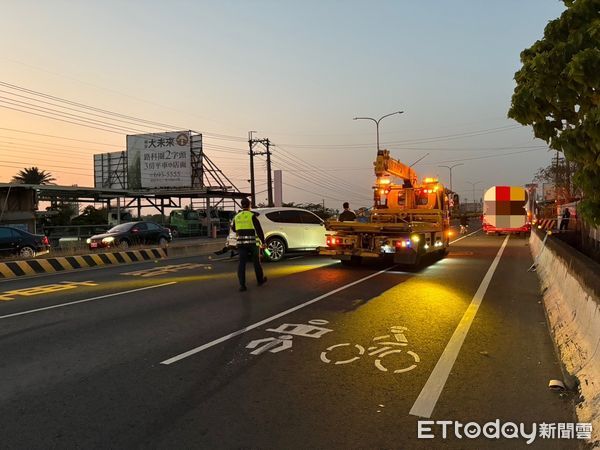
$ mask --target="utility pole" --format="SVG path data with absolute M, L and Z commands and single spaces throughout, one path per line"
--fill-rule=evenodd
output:
M 248 142 L 249 144 L 250 166 L 250 172 L 251 194 L 251 207 L 255 209 L 256 205 L 255 179 L 254 172 L 254 155 L 253 148 L 255 142 L 251 135 L 256 131 L 249 131 L 249 138 Z
M 268 207 L 274 207 L 273 198 L 273 187 L 272 178 L 271 161 L 270 142 L 267 137 L 265 144 L 267 161 L 267 181 L 268 203 Z
M 256 206 L 256 193 L 255 186 L 254 163 L 254 156 L 262 155 L 266 155 L 267 167 L 267 178 L 268 206 L 270 207 L 274 206 L 273 197 L 272 168 L 271 170 L 271 154 L 270 148 L 271 144 L 269 139 L 253 139 L 252 134 L 257 131 L 249 131 L 249 149 L 250 161 L 251 205 L 254 209 Z M 257 152 L 259 151 L 254 151 L 255 144 L 261 144 L 265 147 L 265 151 Z
M 472 188 L 473 202 L 475 204 L 480 204 L 478 203 L 480 202 L 476 201 L 475 190 L 475 186 L 480 183 L 482 183 L 482 181 L 473 182 L 467 181 L 466 182 L 466 183 L 471 184 Z

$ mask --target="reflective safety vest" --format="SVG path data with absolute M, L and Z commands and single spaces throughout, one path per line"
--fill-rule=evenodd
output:
M 257 245 L 257 240 L 256 233 L 252 219 L 253 219 L 254 214 L 250 211 L 243 210 L 234 217 L 234 222 L 237 235 L 237 241 L 238 245 Z

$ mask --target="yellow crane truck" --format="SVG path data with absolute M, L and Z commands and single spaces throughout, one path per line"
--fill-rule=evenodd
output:
M 443 186 L 435 178 L 426 178 L 419 184 L 415 170 L 401 162 L 390 157 L 389 150 L 379 150 L 374 165 L 376 179 L 374 187 L 374 204 L 365 221 L 341 221 L 333 220 L 326 223 L 327 230 L 335 233 L 327 235 L 327 246 L 319 249 L 320 253 L 342 261 L 345 265 L 357 265 L 367 259 L 389 259 L 396 263 L 417 266 L 425 254 L 435 253 L 442 257 L 446 255 L 451 232 L 449 226 L 450 214 L 448 197 Z

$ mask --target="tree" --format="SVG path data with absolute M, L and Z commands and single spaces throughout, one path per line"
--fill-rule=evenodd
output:
M 32 184 L 43 185 L 50 184 L 55 181 L 55 178 L 48 172 L 41 170 L 36 167 L 32 167 L 28 168 L 25 168 L 19 171 L 17 175 L 13 176 L 12 183 L 28 184 Z
M 70 203 L 62 203 L 52 207 L 47 207 L 46 210 L 50 212 L 50 211 L 54 211 L 55 216 L 54 214 L 48 222 L 49 225 L 64 226 L 71 224 L 71 219 L 78 214 L 78 209 L 76 204 Z
M 574 175 L 577 170 L 578 164 L 569 161 L 564 158 L 558 158 L 558 165 L 556 160 L 551 163 L 546 167 L 538 169 L 533 179 L 535 182 L 551 184 L 555 186 L 555 190 L 557 197 L 567 202 L 569 202 L 581 197 L 581 190 L 574 184 Z
M 600 224 L 600 0 L 563 0 L 567 8 L 558 19 L 549 22 L 545 29 L 543 38 L 521 53 L 522 68 L 515 74 L 516 85 L 508 115 L 519 123 L 532 126 L 536 137 L 545 140 L 550 147 L 563 153 L 566 159 L 576 163 L 577 169 L 574 179 L 583 192 L 582 213 L 591 223 Z
M 83 209 L 82 214 L 72 219 L 71 222 L 72 225 L 102 225 L 108 223 L 108 211 L 104 208 L 97 209 L 92 205 L 88 205 Z

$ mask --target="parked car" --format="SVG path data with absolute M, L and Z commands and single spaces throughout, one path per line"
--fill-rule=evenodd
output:
M 150 245 L 157 244 L 162 247 L 167 245 L 172 239 L 171 230 L 153 222 L 145 221 L 138 221 L 121 224 L 109 229 L 106 233 L 95 235 L 87 239 L 87 243 L 90 249 L 118 247 L 125 249 L 132 245 Z
M 17 228 L 6 226 L 0 226 L 0 256 L 6 256 L 17 255 L 26 258 L 31 258 L 49 252 L 50 246 L 48 238 L 43 235 L 33 234 Z
M 298 208 L 279 207 L 277 208 L 257 208 L 252 211 L 258 213 L 258 218 L 265 235 L 265 242 L 270 252 L 269 261 L 280 261 L 287 252 L 306 251 L 315 251 L 318 247 L 326 246 L 326 231 L 323 220 L 310 211 Z M 231 231 L 226 242 L 226 248 L 231 249 L 236 248 L 237 242 L 235 232 Z

